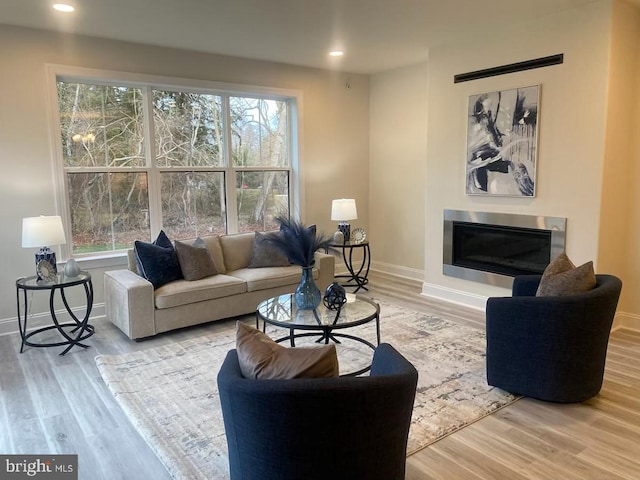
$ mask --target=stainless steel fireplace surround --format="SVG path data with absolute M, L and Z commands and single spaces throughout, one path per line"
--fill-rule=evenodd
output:
M 443 274 L 507 288 L 511 287 L 514 275 L 541 273 L 549 262 L 565 249 L 566 218 L 499 213 L 463 211 L 446 209 L 444 214 L 443 257 Z

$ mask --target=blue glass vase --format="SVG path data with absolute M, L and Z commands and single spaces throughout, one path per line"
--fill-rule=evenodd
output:
M 305 310 L 312 310 L 318 307 L 321 301 L 321 294 L 313 279 L 313 272 L 312 267 L 302 267 L 302 275 L 301 280 L 294 293 L 294 298 L 298 309 Z

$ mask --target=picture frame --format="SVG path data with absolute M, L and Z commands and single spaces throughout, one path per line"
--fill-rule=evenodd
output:
M 537 157 L 537 150 L 540 85 L 534 85 L 506 90 L 471 95 L 468 100 L 467 143 L 466 147 L 465 190 L 466 195 L 479 195 L 525 197 L 535 197 Z

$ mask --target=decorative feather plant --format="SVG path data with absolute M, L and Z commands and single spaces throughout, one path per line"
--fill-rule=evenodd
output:
M 314 253 L 321 248 L 335 254 L 336 250 L 330 247 L 332 241 L 331 237 L 317 232 L 316 225 L 305 226 L 303 223 L 286 217 L 281 216 L 276 218 L 280 225 L 280 231 L 272 233 L 267 236 L 267 241 L 288 258 L 289 263 L 303 267 L 311 267 L 314 263 Z

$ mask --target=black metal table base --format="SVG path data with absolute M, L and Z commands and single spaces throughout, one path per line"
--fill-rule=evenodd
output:
M 72 337 L 62 332 L 64 328 L 73 327 L 72 333 L 78 330 L 78 325 L 74 323 L 66 323 L 62 324 L 46 326 L 29 332 L 23 337 L 20 353 L 23 352 L 24 346 L 37 347 L 54 347 L 67 345 L 67 348 L 58 355 L 65 355 L 74 346 L 78 346 L 84 348 L 89 348 L 89 345 L 82 344 L 81 342 L 92 336 L 95 332 L 94 326 L 89 324 L 82 330 L 82 334 L 80 336 Z M 57 330 L 67 339 L 64 341 L 49 343 L 34 343 L 29 341 L 28 339 L 35 335 L 50 330 Z
M 330 245 L 333 247 L 342 249 L 344 263 L 349 273 L 335 276 L 336 279 L 346 279 L 339 283 L 344 287 L 355 287 L 353 293 L 357 293 L 361 289 L 368 290 L 367 285 L 369 281 L 368 277 L 371 261 L 371 256 L 369 242 L 361 243 L 350 243 L 342 245 Z M 359 266 L 354 266 L 353 259 L 354 249 L 362 249 L 362 258 Z
M 287 336 L 276 339 L 277 344 L 290 340 L 290 347 L 295 347 L 295 339 L 306 337 L 318 337 L 314 342 L 327 344 L 331 341 L 337 344 L 341 344 L 337 337 L 352 340 L 363 344 L 375 351 L 376 345 L 363 338 L 343 333 L 335 332 L 335 326 L 326 325 L 317 327 L 319 331 L 300 333 L 295 333 L 295 328 L 289 328 L 290 332 Z M 371 363 L 363 368 L 356 371 L 341 375 L 342 376 L 357 376 L 369 371 L 371 367 Z M 376 326 L 377 345 L 380 345 L 380 324 L 379 315 L 375 318 Z M 263 332 L 266 328 L 266 322 L 263 321 Z
M 361 289 L 368 291 L 368 287 L 366 287 L 369 281 L 368 278 L 362 276 L 356 275 L 348 275 L 336 275 L 335 278 L 338 279 L 348 279 L 344 282 L 340 282 L 340 285 L 344 287 L 355 287 L 353 293 L 357 293 Z

